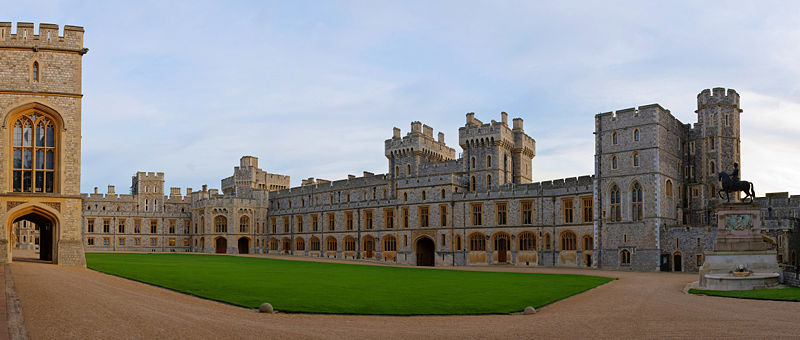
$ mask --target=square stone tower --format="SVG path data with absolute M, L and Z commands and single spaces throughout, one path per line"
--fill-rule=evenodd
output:
M 40 225 L 41 239 L 40 259 L 63 265 L 85 266 L 81 227 L 80 167 L 81 155 L 81 79 L 82 57 L 88 50 L 83 47 L 83 27 L 65 26 L 61 36 L 57 25 L 40 24 L 38 34 L 34 34 L 34 25 L 30 23 L 18 23 L 14 34 L 10 22 L 0 22 L 0 124 L 0 228 L 0 262 L 10 262 L 12 258 L 13 223 L 25 220 Z

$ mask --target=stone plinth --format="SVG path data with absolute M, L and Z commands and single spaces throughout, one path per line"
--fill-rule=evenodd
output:
M 704 263 L 700 269 L 700 285 L 703 289 L 720 290 L 743 290 L 770 287 L 778 284 L 781 272 L 777 262 L 775 250 L 769 250 L 769 246 L 762 238 L 760 228 L 760 207 L 756 204 L 725 204 L 718 207 L 716 212 L 717 220 L 717 237 L 713 251 L 705 253 Z M 733 274 L 742 265 L 747 271 L 747 276 L 738 276 Z

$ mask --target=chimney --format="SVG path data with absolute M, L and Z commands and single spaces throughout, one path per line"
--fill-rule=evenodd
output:
M 94 187 L 94 194 L 98 194 L 98 187 Z
M 421 133 L 421 122 L 417 121 L 415 121 L 411 123 L 411 132 L 414 133 Z
M 501 112 L 501 120 L 503 124 L 507 126 L 508 124 L 508 114 L 505 112 Z
M 393 130 L 393 139 L 397 139 L 401 138 L 401 130 L 398 128 L 394 127 Z
M 469 125 L 473 123 L 475 114 L 473 113 L 475 112 L 471 112 L 466 114 L 466 124 Z
M 205 192 L 207 191 L 207 184 L 203 184 L 205 185 L 202 185 L 202 191 Z
M 513 130 L 517 130 L 522 131 L 523 129 L 523 119 L 521 118 L 514 118 L 513 121 Z
M 446 143 L 445 142 L 445 134 L 443 132 L 439 132 L 438 135 L 438 142 L 442 144 Z
M 186 195 L 189 196 L 192 194 L 193 190 L 192 188 L 187 188 L 186 191 Z
M 115 186 L 113 185 L 108 185 L 107 193 L 111 195 L 114 194 L 115 194 Z

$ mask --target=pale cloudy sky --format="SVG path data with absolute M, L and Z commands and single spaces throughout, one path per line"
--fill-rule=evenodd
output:
M 533 173 L 535 181 L 592 174 L 594 114 L 659 102 L 684 123 L 695 122 L 696 94 L 708 87 L 734 87 L 742 96 L 742 177 L 755 182 L 757 193 L 779 191 L 800 192 L 800 2 L 739 1 L 661 2 L 651 5 L 634 2 L 504 1 L 287 1 L 283 2 L 241 1 L 17 1 L 2 4 L 2 21 L 83 25 L 88 53 L 83 60 L 83 121 L 82 192 L 112 184 L 124 193 L 135 171 L 165 171 L 168 186 L 199 188 L 203 184 L 218 188 L 221 178 L 229 176 L 242 155 L 258 156 L 261 169 L 292 176 L 292 186 L 308 176 L 333 180 L 366 171 L 386 173 L 383 143 L 395 125 L 407 133 L 411 121 L 419 120 L 446 134 L 446 142 L 459 152 L 457 132 L 469 111 L 485 122 L 498 118 L 501 110 L 525 119 L 526 132 L 538 141 Z

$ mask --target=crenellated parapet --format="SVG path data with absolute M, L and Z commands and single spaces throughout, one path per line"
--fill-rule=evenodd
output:
M 740 95 L 733 89 L 717 88 L 713 88 L 713 90 L 706 89 L 700 92 L 697 97 L 697 107 L 698 111 L 710 106 L 716 106 L 720 105 L 724 106 L 733 107 L 740 110 Z
M 432 128 L 417 121 L 411 123 L 411 131 L 405 136 L 401 137 L 401 132 L 399 128 L 394 128 L 392 138 L 385 141 L 385 156 L 390 159 L 393 157 L 402 157 L 418 155 L 424 156 L 428 159 L 436 161 L 443 161 L 455 159 L 455 150 L 447 146 L 444 139 L 444 133 L 438 132 L 438 138 L 434 139 Z
M 39 24 L 39 34 L 34 34 L 34 23 L 20 22 L 17 23 L 16 32 L 12 34 L 12 22 L 0 22 L 0 47 L 25 48 L 29 48 L 35 51 L 42 49 L 45 50 L 60 50 L 77 52 L 84 55 L 88 50 L 83 47 L 83 37 L 84 31 L 83 27 L 66 25 L 64 26 L 63 35 L 59 35 L 59 26 L 55 24 L 47 24 L 43 23 Z

